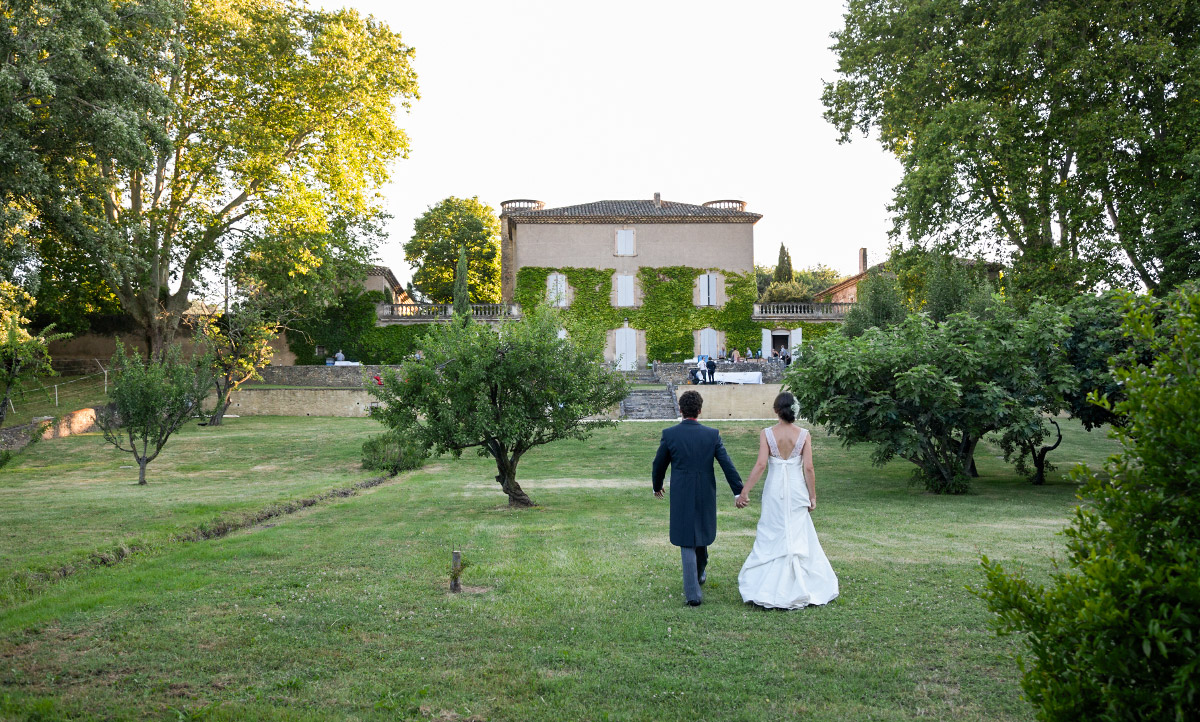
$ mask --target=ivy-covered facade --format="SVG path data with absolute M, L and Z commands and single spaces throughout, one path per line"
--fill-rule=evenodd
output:
M 505 300 L 527 308 L 546 303 L 561 306 L 568 334 L 605 339 L 607 360 L 642 365 L 651 361 L 682 361 L 701 353 L 770 351 L 773 332 L 801 329 L 806 341 L 832 330 L 833 324 L 799 321 L 762 323 L 752 319 L 757 292 L 753 263 L 753 226 L 762 216 L 746 212 L 742 201 L 713 201 L 699 206 L 663 201 L 657 197 L 651 201 L 605 201 L 547 210 L 537 201 L 508 201 L 502 204 L 502 283 Z M 800 334 L 788 334 L 789 344 Z
M 523 309 L 550 302 L 548 278 L 554 273 L 564 274 L 571 291 L 569 301 L 562 309 L 567 332 L 573 335 L 594 337 L 606 335 L 625 326 L 645 333 L 645 356 L 638 359 L 639 363 L 649 361 L 677 362 L 692 358 L 698 352 L 696 334 L 708 328 L 719 332 L 717 345 L 731 353 L 733 349 L 762 351 L 764 332 L 802 330 L 804 340 L 812 340 L 834 329 L 837 324 L 799 321 L 762 323 L 752 320 L 757 291 L 754 274 L 682 266 L 641 268 L 638 273 L 642 297 L 641 305 L 632 307 L 614 306 L 610 300 L 616 270 L 572 267 L 551 268 L 526 266 L 518 270 L 514 299 Z M 723 274 L 727 298 L 721 306 L 695 306 L 692 300 L 698 277 L 709 272 Z

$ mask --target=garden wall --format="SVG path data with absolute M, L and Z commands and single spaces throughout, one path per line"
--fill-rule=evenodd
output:
M 741 385 L 719 385 L 677 386 L 676 391 L 677 397 L 690 390 L 699 392 L 704 400 L 700 421 L 722 419 L 776 419 L 773 409 L 774 398 L 780 393 L 781 384 Z
M 52 368 L 58 373 L 64 375 L 83 375 L 96 373 L 107 367 L 115 351 L 118 336 L 126 349 L 136 349 L 144 355 L 147 351 L 144 335 L 131 333 L 109 334 L 93 334 L 89 333 L 53 342 L 49 347 Z M 296 356 L 288 347 L 285 338 L 281 335 L 274 338 L 270 344 L 274 353 L 271 363 L 279 365 L 292 365 Z M 185 357 L 195 353 L 195 345 L 188 331 L 180 331 L 176 338 Z
M 374 399 L 362 388 L 273 389 L 259 389 L 243 387 L 233 394 L 233 401 L 227 413 L 240 416 L 274 415 L 281 416 L 308 416 L 365 417 Z M 215 396 L 209 396 L 206 407 L 211 408 L 216 404 Z
M 364 379 L 381 373 L 385 366 L 276 366 L 272 365 L 260 370 L 263 384 L 285 386 L 351 388 L 362 388 Z

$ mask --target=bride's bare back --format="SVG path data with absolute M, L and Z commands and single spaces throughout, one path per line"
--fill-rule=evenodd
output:
M 801 432 L 800 428 L 790 423 L 780 423 L 770 428 L 774 438 L 780 458 L 787 459 L 791 457 Z

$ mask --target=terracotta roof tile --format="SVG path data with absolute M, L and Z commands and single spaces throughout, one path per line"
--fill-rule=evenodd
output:
M 538 210 L 520 210 L 507 213 L 508 217 L 519 223 L 558 222 L 608 222 L 630 220 L 646 222 L 701 222 L 756 223 L 763 215 L 740 210 L 668 201 L 662 201 L 658 207 L 653 200 L 603 200 L 584 204 Z

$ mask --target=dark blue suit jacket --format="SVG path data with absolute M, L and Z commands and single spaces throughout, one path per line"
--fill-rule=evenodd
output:
M 656 492 L 662 490 L 667 467 L 671 466 L 670 523 L 670 542 L 677 546 L 709 546 L 716 538 L 716 485 L 713 461 L 719 463 L 734 494 L 739 494 L 744 486 L 722 442 L 718 431 L 689 418 L 676 425 L 663 430 L 660 445 L 653 463 L 652 474 L 653 487 Z

